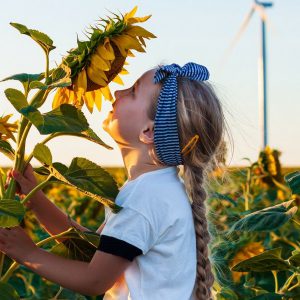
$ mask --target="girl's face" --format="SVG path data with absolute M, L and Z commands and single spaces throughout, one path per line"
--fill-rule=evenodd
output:
M 123 90 L 119 90 L 115 92 L 115 101 L 113 104 L 113 110 L 109 112 L 107 117 L 102 124 L 103 129 L 111 135 L 111 136 L 117 143 L 125 145 L 133 145 L 137 146 L 141 140 L 141 133 L 149 131 L 149 126 L 153 125 L 153 121 L 150 120 L 147 115 L 147 111 L 150 104 L 154 101 L 154 97 L 158 94 L 160 88 L 158 84 L 154 84 L 153 80 L 155 69 L 145 72 L 130 88 Z

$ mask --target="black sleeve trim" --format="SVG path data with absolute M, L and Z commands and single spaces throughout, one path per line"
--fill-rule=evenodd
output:
M 142 250 L 135 246 L 122 240 L 118 239 L 117 238 L 105 235 L 100 235 L 100 241 L 97 250 L 101 250 L 101 251 L 115 255 L 120 256 L 131 261 L 137 256 L 142 254 Z

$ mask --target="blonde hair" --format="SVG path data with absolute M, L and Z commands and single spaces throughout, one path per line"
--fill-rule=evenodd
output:
M 196 278 L 194 292 L 197 300 L 203 300 L 212 299 L 212 293 L 211 288 L 215 280 L 210 261 L 210 255 L 208 245 L 211 239 L 208 227 L 205 202 L 207 197 L 208 177 L 209 173 L 219 167 L 220 163 L 224 163 L 225 150 L 226 150 L 224 139 L 226 124 L 221 103 L 216 94 L 211 84 L 207 81 L 193 81 L 183 77 L 177 78 L 178 86 L 177 119 L 180 144 L 181 150 L 186 145 L 195 134 L 199 134 L 199 140 L 191 151 L 187 154 L 183 156 L 183 177 L 186 189 L 190 199 L 194 221 L 196 237 L 197 267 Z M 155 119 L 157 101 L 154 100 L 149 107 L 148 116 L 151 120 Z M 153 96 L 157 100 L 158 94 Z

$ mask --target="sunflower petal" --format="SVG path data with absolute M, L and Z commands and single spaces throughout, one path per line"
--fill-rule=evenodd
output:
M 106 38 L 103 45 L 98 46 L 96 50 L 96 53 L 101 57 L 106 60 L 114 60 L 115 58 L 114 50 L 113 50 L 112 46 L 111 46 L 108 38 Z
M 146 38 L 156 38 L 156 36 L 150 32 L 140 26 L 128 26 L 130 27 L 126 30 L 126 34 L 133 36 L 140 36 Z
M 109 61 L 105 60 L 99 55 L 96 53 L 92 55 L 91 60 L 91 64 L 95 66 L 95 68 L 105 71 L 111 70 L 110 69 L 110 65 Z
M 111 81 L 117 83 L 121 85 L 124 85 L 124 83 L 119 75 L 118 75 Z
M 84 97 L 85 103 L 90 113 L 92 113 L 93 112 L 94 100 L 93 92 L 88 92 L 86 93 L 85 93 Z
M 102 95 L 100 91 L 101 90 L 94 90 L 94 98 L 95 104 L 99 112 L 100 110 L 101 112 L 102 104 Z
M 84 70 L 82 70 L 77 76 L 74 83 L 74 91 L 77 92 L 85 93 L 85 92 L 87 88 L 87 80 L 86 71 Z
M 103 87 L 107 85 L 107 83 L 100 75 L 99 77 L 99 72 L 93 68 L 93 66 L 92 65 L 87 68 L 87 74 L 91 81 L 92 81 L 98 85 Z
M 106 99 L 110 101 L 114 99 L 113 98 L 111 94 L 110 90 L 108 86 L 105 87 L 100 89 L 101 92 Z

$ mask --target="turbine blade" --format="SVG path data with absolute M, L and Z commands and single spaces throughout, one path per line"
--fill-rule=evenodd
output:
M 252 16 L 255 10 L 254 5 L 253 5 L 250 10 L 249 12 L 244 19 L 240 28 L 236 35 L 232 41 L 230 45 L 224 53 L 222 59 L 221 57 L 219 68 L 223 66 L 227 60 L 232 51 L 234 47 L 237 43 L 241 37 L 243 33 L 247 27 Z

